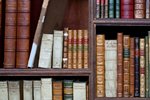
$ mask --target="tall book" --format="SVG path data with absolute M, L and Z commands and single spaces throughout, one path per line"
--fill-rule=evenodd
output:
M 17 0 L 6 0 L 5 9 L 5 26 L 4 41 L 4 68 L 15 68 L 15 64 L 16 65 L 15 63 L 16 55 L 15 51 L 16 53 L 16 38 L 17 32 L 16 28 L 17 18 Z
M 88 30 L 83 30 L 83 68 L 87 69 L 88 68 L 89 68 L 88 62 L 89 56 L 88 49 L 89 51 L 89 39 Z
M 34 80 L 33 83 L 33 97 L 34 99 L 32 100 L 41 100 L 41 81 L 39 80 Z
M 135 97 L 139 97 L 140 95 L 140 64 L 139 66 L 140 61 L 139 52 L 140 54 L 139 45 L 139 39 L 137 36 L 135 39 L 135 77 L 134 82 L 135 80 L 134 94 Z
M 86 82 L 73 82 L 73 100 L 87 100 L 86 97 Z
M 124 18 L 129 19 L 134 18 L 134 0 L 120 0 L 121 2 L 121 18 Z
M 63 68 L 68 68 L 68 28 L 64 28 L 63 39 Z
M 33 93 L 32 86 L 32 81 L 27 80 L 23 80 L 23 100 L 33 100 L 33 96 L 32 91 Z
M 42 39 L 40 50 L 39 62 L 38 67 L 43 68 L 51 68 L 52 62 L 51 64 L 52 58 L 51 60 L 52 56 L 52 52 L 53 40 L 53 34 L 43 34 Z
M 63 88 L 62 81 L 58 81 L 54 80 L 52 84 L 53 90 L 52 89 L 53 93 L 53 100 L 63 100 L 63 91 L 62 93 Z
M 117 97 L 117 40 L 105 40 L 105 93 L 106 97 Z
M 109 0 L 109 9 L 108 10 L 109 18 L 115 18 L 115 0 Z
M 54 37 L 53 41 L 54 39 L 53 44 L 53 68 L 62 68 L 62 58 L 63 44 L 63 31 L 54 30 Z
M 105 6 L 104 10 L 105 8 L 104 14 L 104 18 L 108 18 L 108 14 L 109 2 L 108 4 L 109 0 L 105 0 Z
M 64 90 L 64 92 L 63 95 L 64 93 L 63 100 L 73 100 L 73 80 L 64 80 L 63 84 Z
M 18 81 L 8 81 L 8 88 L 9 100 L 20 100 L 21 99 L 20 96 L 20 82 Z
M 37 52 L 37 48 L 38 48 L 41 35 L 43 25 L 45 17 L 45 15 L 47 11 L 48 4 L 49 0 L 43 0 L 43 2 L 40 16 L 36 30 L 33 42 L 30 54 L 28 62 L 28 65 L 27 66 L 31 68 L 34 66 L 35 57 Z
M 134 62 L 134 58 L 135 60 L 134 55 L 135 55 L 134 52 L 135 54 L 134 49 L 135 51 L 134 46 L 135 48 L 134 43 L 134 38 L 130 38 L 130 69 L 129 67 L 130 71 L 130 97 L 134 97 L 134 67 L 135 69 Z
M 71 69 L 72 68 L 73 60 L 73 54 L 72 56 L 73 52 L 72 53 L 73 46 L 73 42 L 72 44 L 73 36 L 73 30 L 68 30 L 68 68 Z
M 148 31 L 148 44 L 149 42 L 148 49 L 148 56 L 149 54 L 148 60 L 148 64 L 149 68 L 148 66 L 148 72 L 150 72 L 150 31 Z M 150 98 L 150 85 L 148 87 L 148 92 Z M 149 78 L 148 80 L 148 84 L 150 84 L 150 80 Z M 148 74 L 148 76 L 150 79 L 150 74 Z
M 146 18 L 149 19 L 150 17 L 150 0 L 146 0 Z
M 78 36 L 77 41 L 77 68 L 81 69 L 82 67 L 83 69 L 83 30 L 78 30 L 78 34 L 77 38 Z
M 145 40 L 146 39 L 142 38 L 140 40 L 140 97 L 145 97 Z
M 18 0 L 17 3 L 18 7 L 17 8 L 17 35 L 16 44 L 17 42 L 16 47 L 16 68 L 27 68 L 27 66 L 29 55 L 29 44 L 30 28 L 30 7 L 31 1 L 29 0 Z
M 129 60 L 130 54 L 130 36 L 128 35 L 124 35 L 123 38 L 123 70 L 124 74 L 123 72 L 124 76 L 124 77 L 123 81 L 124 79 L 123 83 L 123 96 L 125 97 L 129 97 L 130 89 L 130 82 L 129 84 L 130 80 L 130 58 Z
M 146 92 L 145 95 L 147 97 L 149 97 L 149 40 L 147 35 L 145 38 L 145 77 L 146 75 L 145 82 L 146 80 L 145 85 L 146 85 L 145 88 L 146 88 L 145 91 Z
M 145 6 L 146 8 L 146 4 L 145 0 L 135 0 L 134 5 L 134 17 L 137 18 L 145 18 L 146 15 L 145 10 L 146 12 Z
M 103 34 L 99 34 L 101 35 L 97 35 L 96 38 L 96 96 L 99 97 L 104 97 L 105 95 L 105 35 Z
M 116 5 L 115 10 L 115 18 L 120 18 L 120 12 L 121 14 L 120 9 L 120 0 L 116 0 L 115 5 Z
M 8 88 L 7 81 L 0 81 L 0 100 L 9 100 L 8 95 Z
M 105 12 L 105 0 L 100 0 L 100 15 L 101 17 L 99 18 L 104 18 Z
M 52 100 L 52 78 L 42 78 L 41 81 L 41 100 Z
M 123 95 L 123 33 L 118 33 L 117 36 L 117 97 L 122 97 Z
M 73 61 L 73 65 L 72 63 L 73 69 L 77 69 L 77 37 L 78 35 L 77 30 L 73 30 L 73 41 L 72 39 L 73 46 L 72 51 L 73 55 L 72 53 Z
M 1 55 L 0 60 L 0 65 L 2 69 L 3 65 L 3 54 L 4 56 L 3 47 L 4 49 L 3 44 L 4 35 L 2 33 L 2 29 L 3 31 L 2 26 L 2 22 L 3 24 L 2 19 L 2 14 L 3 16 L 2 11 L 2 3 L 3 5 L 2 0 L 0 0 L 0 57 Z
M 100 0 L 96 0 L 96 18 L 100 18 Z

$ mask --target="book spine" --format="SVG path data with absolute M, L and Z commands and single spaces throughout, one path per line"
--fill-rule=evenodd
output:
M 79 69 L 83 68 L 83 30 L 78 30 L 78 37 L 77 50 L 77 61 L 78 59 L 77 65 Z
M 17 0 L 6 0 L 5 13 L 5 26 L 4 41 L 4 68 L 15 68 L 15 64 L 16 54 L 15 55 L 16 49 L 16 36 L 17 32 L 16 34 L 17 30 L 16 28 L 17 14 Z
M 105 58 L 105 52 L 104 54 L 105 48 L 105 35 L 100 34 L 102 35 L 97 35 L 96 38 L 96 96 L 99 97 L 104 97 L 105 95 L 105 62 L 104 64 Z
M 24 80 L 23 83 L 23 100 L 33 100 L 32 89 L 32 81 Z
M 73 82 L 73 100 L 86 100 L 86 82 Z
M 72 48 L 73 55 L 72 53 L 73 57 L 73 69 L 77 69 L 77 39 L 78 35 L 77 30 L 73 30 L 73 42 L 72 40 L 73 44 L 73 50 Z
M 101 18 L 104 18 L 105 10 L 105 0 L 101 0 L 100 3 L 100 12 Z
M 115 7 L 114 3 L 115 5 L 115 1 L 113 0 L 109 0 L 109 8 L 108 12 L 109 14 L 109 18 L 115 18 L 115 15 L 114 17 L 115 14 L 114 15 L 115 12 L 114 13 Z
M 100 0 L 96 0 L 96 18 L 100 18 Z
M 149 42 L 148 49 L 148 56 L 149 54 L 148 61 L 148 72 L 150 72 L 150 31 L 148 31 L 148 44 Z M 150 85 L 148 87 L 148 97 L 150 97 Z M 150 84 L 150 80 L 149 78 L 148 80 L 148 84 Z M 148 76 L 150 79 L 150 74 L 148 74 Z
M 2 12 L 2 8 L 3 10 L 2 6 L 3 2 L 2 4 L 2 0 L 0 0 L 0 57 L 1 55 L 0 60 L 0 65 L 2 69 L 3 65 L 3 59 L 4 53 L 3 48 L 4 50 L 3 44 L 4 46 L 3 42 L 4 44 L 3 40 L 4 42 L 4 36 L 2 32 L 3 28 L 2 29 L 3 25 L 2 22 L 3 24 L 2 17 L 3 13 Z
M 142 38 L 140 40 L 140 97 L 145 97 L 145 40 L 146 39 Z
M 9 96 L 9 99 L 12 100 L 20 100 L 21 99 L 20 96 L 20 85 L 19 81 L 8 81 L 8 90 L 9 94 L 8 92 Z
M 116 3 L 115 13 L 115 17 L 117 18 L 120 18 L 120 0 L 116 0 L 115 4 Z
M 145 69 L 145 73 L 146 79 L 145 77 L 146 83 L 145 81 L 146 84 L 146 88 L 145 86 L 146 89 L 145 90 L 146 94 L 145 92 L 146 97 L 149 97 L 148 93 L 149 95 L 149 82 L 148 84 L 149 78 L 149 42 L 148 44 L 149 40 L 148 42 L 148 36 L 146 36 L 145 39 L 145 62 L 146 60 L 145 65 L 146 69 L 145 67 L 146 71 Z
M 117 58 L 118 56 L 117 61 L 117 97 L 122 97 L 123 95 L 123 33 L 118 33 L 117 36 Z
M 0 100 L 9 100 L 8 95 L 8 88 L 7 81 L 0 81 L 0 93 L 1 97 L 0 95 Z
M 42 78 L 41 81 L 41 100 L 52 100 L 52 78 Z
M 73 54 L 72 50 L 73 46 L 72 42 L 73 38 L 73 31 L 72 30 L 68 30 L 68 68 L 71 69 L 72 67 L 73 62 L 72 64 L 73 60 L 71 59 L 73 58 L 72 54 Z
M 149 19 L 150 17 L 150 0 L 146 0 L 146 18 Z
M 62 51 L 63 47 L 63 43 L 62 45 L 63 41 L 63 31 L 54 30 L 54 37 L 53 50 L 53 68 L 62 68 L 62 53 L 63 49 Z
M 146 5 L 145 0 L 135 0 L 134 9 L 134 17 L 137 18 L 145 18 L 145 14 L 146 16 L 145 12 L 146 8 L 145 9 Z
M 35 57 L 37 53 L 37 49 L 40 43 L 39 43 L 41 36 L 41 35 L 43 24 L 45 20 L 45 15 L 47 11 L 48 3 L 49 5 L 49 0 L 43 0 L 42 8 L 41 11 L 40 15 L 36 29 L 33 42 L 31 49 L 30 56 L 29 55 L 28 65 L 26 65 L 30 68 L 32 68 L 34 66 L 35 58 Z
M 17 36 L 16 43 L 17 41 L 16 48 L 16 68 L 27 68 L 27 66 L 29 55 L 29 45 L 30 29 L 30 4 L 31 4 L 30 0 L 20 0 L 18 1 L 17 2 L 18 6 L 17 13 L 18 11 L 17 16 Z
M 135 82 L 134 94 L 135 92 L 134 96 L 137 97 L 141 96 L 140 95 L 140 71 L 139 67 L 140 69 L 139 64 L 140 63 L 139 60 L 140 60 L 139 57 L 139 39 L 137 36 L 135 39 L 135 80 L 134 78 Z
M 62 95 L 63 97 L 62 92 L 62 81 L 53 81 L 53 87 L 52 85 L 53 89 L 53 100 L 63 100 L 63 99 Z
M 130 97 L 134 97 L 134 66 L 135 68 L 134 63 L 134 46 L 135 48 L 134 43 L 134 38 L 131 38 L 130 41 Z
M 89 67 L 88 63 L 89 55 L 88 51 L 89 49 L 89 41 L 88 30 L 83 30 L 83 68 L 88 69 Z
M 51 64 L 52 66 L 51 62 L 52 58 L 51 60 L 52 55 L 52 51 L 53 39 L 53 34 L 43 34 L 42 39 L 42 41 L 40 51 L 39 62 L 38 67 L 43 68 L 51 68 Z
M 108 18 L 108 6 L 109 8 L 108 3 L 109 0 L 105 0 L 105 9 L 104 7 L 105 11 L 104 18 Z
M 63 92 L 64 96 L 63 95 L 64 99 L 65 100 L 73 100 L 73 80 L 64 80 L 63 86 L 64 88 L 64 94 Z
M 107 97 L 117 97 L 117 40 L 105 40 L 105 85 L 106 83 L 105 88 L 106 93 L 105 91 L 106 98 Z
M 124 60 L 123 63 L 124 68 L 123 69 L 124 74 L 124 78 L 123 93 L 124 97 L 129 97 L 130 89 L 130 82 L 129 84 L 130 79 L 129 75 L 130 67 L 130 63 L 129 59 L 130 53 L 130 39 L 129 35 L 124 35 L 123 38 L 123 49 L 124 47 L 123 52 L 123 57 L 124 55 L 123 60 Z
M 32 100 L 41 100 L 41 81 L 35 80 L 33 82 L 33 97 L 34 99 Z
M 63 50 L 63 68 L 68 68 L 68 28 L 64 28 L 63 41 L 63 47 L 64 45 Z

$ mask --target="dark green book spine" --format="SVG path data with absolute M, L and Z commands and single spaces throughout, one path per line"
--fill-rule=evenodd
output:
M 64 100 L 73 100 L 73 80 L 64 80 Z
M 115 8 L 116 13 L 114 14 L 116 14 L 116 18 L 120 18 L 120 0 L 116 0 L 116 10 Z
M 145 86 L 146 90 L 146 97 L 150 97 L 148 96 L 149 90 L 149 81 L 148 83 L 149 79 L 149 61 L 148 63 L 149 57 L 149 50 L 148 46 L 149 48 L 148 40 L 148 36 L 146 36 L 145 39 L 145 54 L 146 52 L 145 56 L 146 54 L 145 58 L 146 62 L 145 61 L 146 69 L 146 74 L 145 72 L 146 76 L 146 88 Z
M 115 16 L 114 11 L 114 0 L 109 0 L 109 11 L 108 9 L 109 14 L 109 18 L 114 18 L 114 14 Z

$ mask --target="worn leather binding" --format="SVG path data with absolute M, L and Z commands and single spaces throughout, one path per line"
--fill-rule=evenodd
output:
M 88 56 L 89 52 L 88 54 L 89 46 L 89 42 L 88 33 L 89 35 L 88 30 L 83 30 L 83 58 L 84 62 L 83 60 L 83 66 L 85 69 L 89 68 L 88 61 Z
M 72 42 L 73 44 L 72 51 L 73 55 L 72 53 L 73 61 L 73 65 L 72 65 L 74 69 L 77 69 L 77 33 L 78 35 L 77 30 L 73 30 L 73 38 Z
M 53 93 L 53 98 L 52 96 L 53 100 L 63 100 L 63 92 L 62 94 L 63 90 L 62 92 L 63 88 L 62 84 L 63 86 L 62 81 L 53 81 L 52 88 L 53 86 L 53 91 L 52 89 Z

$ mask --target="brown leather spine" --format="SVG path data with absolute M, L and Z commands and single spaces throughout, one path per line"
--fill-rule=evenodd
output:
M 83 60 L 83 66 L 85 69 L 89 68 L 88 62 L 89 54 L 88 52 L 89 48 L 89 40 L 88 33 L 89 35 L 88 30 L 83 30 L 83 58 L 84 62 Z
M 64 28 L 64 34 L 63 38 L 64 36 L 63 40 L 64 38 L 63 43 L 63 47 L 64 45 L 63 50 L 63 68 L 68 68 L 68 28 Z
M 29 38 L 30 36 L 30 26 L 17 26 L 17 38 Z
M 18 12 L 30 12 L 30 4 L 31 0 L 18 0 Z
M 77 69 L 77 30 L 73 30 L 73 42 L 72 40 L 73 45 L 72 49 L 73 55 L 72 53 L 73 57 L 73 68 L 76 69 Z
M 17 12 L 17 0 L 6 0 L 6 12 Z
M 72 49 L 73 45 L 72 42 L 73 38 L 72 40 L 73 36 L 73 31 L 72 30 L 68 30 L 68 68 L 71 69 L 73 64 L 72 59 L 73 58 L 72 53 L 73 55 Z
M 17 25 L 30 25 L 30 13 L 18 13 L 17 16 Z

